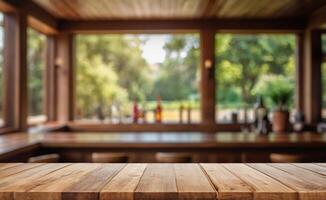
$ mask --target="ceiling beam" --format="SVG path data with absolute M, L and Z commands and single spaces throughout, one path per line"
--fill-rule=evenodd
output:
M 318 9 L 313 13 L 310 16 L 308 22 L 308 28 L 325 28 L 326 26 L 326 4 Z
M 196 31 L 206 29 L 211 29 L 225 31 L 243 31 L 256 32 L 260 31 L 265 32 L 295 32 L 304 30 L 306 26 L 306 19 L 298 19 L 226 19 L 180 20 L 95 20 L 85 21 L 66 21 L 68 20 L 59 21 L 59 31 L 76 33 L 113 32 L 166 32 L 173 31 L 171 32 L 182 31 Z
M 57 29 L 58 25 L 58 22 L 56 18 L 54 17 L 41 7 L 35 3 L 31 1 L 26 5 L 28 5 L 27 9 L 29 14 L 33 17 L 42 22 L 48 26 L 54 28 L 52 29 Z
M 1 0 L 0 3 L 0 11 L 5 13 L 10 12 L 14 12 L 16 10 L 15 6 L 14 6 L 10 4 L 5 1 Z
M 41 31 L 44 29 L 44 26 L 46 26 L 54 32 L 56 32 L 58 26 L 58 22 L 57 19 L 40 6 L 32 1 L 30 0 L 23 0 L 25 1 L 17 0 L 1 0 L 1 4 L 5 5 L 11 8 L 14 8 L 19 11 L 20 10 L 24 9 L 26 10 L 28 15 L 32 17 L 36 20 L 38 20 L 38 22 L 44 24 L 41 26 L 43 26 L 42 30 L 38 30 Z M 32 26 L 34 25 L 37 23 L 33 23 Z M 34 28 L 38 29 L 37 27 Z

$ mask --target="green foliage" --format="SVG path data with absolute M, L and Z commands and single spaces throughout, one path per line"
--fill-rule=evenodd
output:
M 199 50 L 198 36 L 190 35 L 171 35 L 165 45 L 166 57 L 165 61 L 157 66 L 150 66 L 142 56 L 141 46 L 147 39 L 136 35 L 79 35 L 76 39 L 77 47 L 76 51 L 77 61 L 77 116 L 90 117 L 95 115 L 95 111 L 99 106 L 106 108 L 113 104 L 120 107 L 125 115 L 131 112 L 131 103 L 135 98 L 143 102 L 146 100 L 155 101 L 157 94 L 161 96 L 162 100 L 179 102 L 185 100 L 193 99 L 198 100 L 198 88 Z M 165 104 L 169 107 L 176 107 L 175 105 L 169 104 Z M 155 107 L 150 102 L 148 107 Z
M 245 35 L 219 34 L 216 37 L 216 57 L 217 63 L 216 68 L 217 92 L 217 99 L 221 107 L 229 107 L 227 105 L 231 105 L 231 107 L 236 107 L 253 104 L 256 98 L 252 91 L 263 74 L 264 75 L 281 75 L 290 78 L 294 77 L 295 68 L 294 61 L 295 37 L 291 35 Z
M 160 74 L 158 78 L 154 83 L 154 88 L 149 98 L 150 100 L 154 100 L 156 95 L 160 95 L 162 99 L 172 101 L 188 100 L 193 97 L 198 100 L 198 95 L 199 53 L 199 40 L 198 35 L 174 35 L 169 37 L 169 39 L 165 45 L 164 48 L 166 52 L 166 57 L 164 61 L 160 66 Z
M 258 96 L 267 97 L 270 105 L 271 104 L 274 106 L 276 110 L 287 110 L 290 103 L 292 103 L 291 99 L 292 100 L 294 92 L 294 86 L 293 81 L 281 75 L 265 75 L 267 76 L 262 76 L 261 78 L 253 90 L 253 95 Z
M 100 106 L 106 108 L 112 105 L 121 106 L 122 109 L 127 109 L 126 104 L 135 98 L 140 99 L 144 99 L 150 89 L 149 67 L 145 60 L 142 58 L 140 46 L 143 41 L 136 37 L 125 35 L 81 35 L 76 37 L 77 43 L 76 55 L 77 57 L 77 111 L 78 115 L 88 117 L 94 115 L 96 108 Z M 128 110 L 122 110 L 124 113 Z
M 43 114 L 43 101 L 44 95 L 43 78 L 43 74 L 45 67 L 45 51 L 46 45 L 45 40 L 45 36 L 41 34 L 30 28 L 28 30 L 28 48 L 27 53 L 28 75 L 28 85 L 29 107 L 29 115 L 34 116 Z
M 326 34 L 323 34 L 322 37 L 322 49 L 325 54 L 326 52 Z

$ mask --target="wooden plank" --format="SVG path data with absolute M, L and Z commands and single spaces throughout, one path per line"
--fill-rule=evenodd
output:
M 324 167 L 326 167 L 326 163 L 315 163 L 318 165 Z
M 99 193 L 102 188 L 126 165 L 124 164 L 102 164 L 101 167 L 94 170 L 83 176 L 81 180 L 75 183 L 64 190 L 62 196 L 62 200 L 95 200 L 99 199 Z
M 316 179 L 317 182 L 311 180 L 313 179 L 310 178 L 306 179 L 305 174 L 301 174 L 300 176 L 292 174 L 292 171 L 297 169 L 291 169 L 290 168 L 291 172 L 290 174 L 289 171 L 284 171 L 275 167 L 272 166 L 274 165 L 260 164 L 249 164 L 251 167 L 262 172 L 263 173 L 272 177 L 276 179 L 291 188 L 299 192 L 299 199 L 305 200 L 314 199 L 322 199 L 326 197 L 325 194 L 325 189 L 326 185 L 324 180 L 324 186 L 319 183 L 318 184 L 318 179 L 321 180 L 319 179 L 321 178 Z M 289 164 L 281 164 L 284 165 L 291 165 Z
M 237 132 L 241 131 L 241 127 L 246 126 L 246 124 L 204 124 L 200 123 L 180 124 L 171 123 L 157 124 L 100 124 L 88 123 L 75 121 L 68 123 L 69 130 L 76 132 L 212 132 L 221 131 L 219 132 L 228 131 Z
M 147 166 L 147 164 L 129 164 L 119 172 L 108 184 L 104 186 L 100 193 L 100 199 L 103 200 L 133 200 L 134 198 L 134 192 Z
M 28 164 L 14 166 L 14 167 L 7 168 L 0 171 L 0 178 L 3 179 L 4 177 L 11 176 L 20 172 L 34 168 L 39 166 L 42 164 L 36 163 L 34 164 L 30 163 L 26 163 Z
M 27 0 L 28 2 L 8 0 L 2 0 L 1 4 L 6 4 L 11 7 L 11 10 L 9 10 L 7 11 L 12 11 L 12 9 L 14 9 L 17 11 L 27 11 L 28 15 L 32 16 L 36 18 L 41 21 L 45 24 L 53 29 L 56 29 L 58 24 L 57 19 L 40 6 L 32 1 L 33 0 Z
M 83 180 L 83 176 L 84 177 L 91 172 L 98 169 L 103 165 L 99 164 L 73 164 L 62 169 L 46 175 L 41 177 L 37 180 L 40 184 L 25 193 L 20 193 L 21 199 L 16 200 L 35 199 L 41 199 L 62 200 L 62 193 L 67 189 L 73 185 Z
M 178 32 L 182 31 L 191 32 L 206 29 L 225 31 L 240 32 L 245 30 L 255 32 L 295 32 L 304 30 L 306 24 L 304 19 L 226 19 L 204 20 L 200 19 L 196 20 L 150 20 L 146 19 L 140 20 L 135 20 L 132 19 L 128 20 L 92 20 L 92 23 L 83 20 L 77 21 L 79 20 L 72 21 L 62 20 L 59 26 L 59 30 L 63 32 L 76 33 L 91 32 L 91 33 L 114 32 L 138 32 L 136 33 L 145 32 Z
M 0 170 L 2 170 L 13 167 L 20 165 L 22 165 L 22 163 L 0 163 Z
M 46 34 L 44 35 L 49 35 L 56 34 L 57 32 L 57 30 L 56 30 L 44 23 L 40 20 L 34 17 L 30 16 L 28 18 L 28 23 L 29 27 L 30 27 L 36 30 L 41 33 Z
M 295 166 L 299 167 L 315 172 L 326 176 L 326 168 L 316 164 L 310 163 L 299 163 L 301 164 L 294 163 Z
M 212 183 L 215 187 L 217 191 L 218 197 L 219 200 L 252 200 L 253 198 L 253 189 L 238 177 L 231 173 L 231 172 L 221 165 L 217 164 L 201 164 L 202 167 L 205 172 L 210 179 Z
M 4 1 L 0 1 L 0 11 L 4 13 L 13 12 L 17 11 L 16 10 L 16 8 L 12 5 Z
M 272 166 L 279 169 L 284 171 L 303 180 L 305 182 L 310 183 L 307 187 L 307 191 L 305 192 L 299 192 L 299 195 L 301 199 L 325 199 L 326 197 L 326 177 L 320 174 L 292 165 L 288 164 L 269 164 Z
M 174 167 L 175 172 L 178 191 L 178 199 L 181 200 L 192 199 L 211 200 L 215 200 L 217 196 L 215 189 L 212 187 L 209 180 L 205 175 L 200 168 L 201 167 L 197 164 L 178 164 L 174 165 Z
M 176 180 L 174 169 L 172 164 L 149 164 L 146 169 L 136 189 L 134 198 L 137 200 L 169 200 L 178 198 Z
M 67 166 L 70 164 L 41 164 L 34 168 L 27 170 L 25 170 L 19 173 L 9 176 L 0 180 L 0 199 L 3 200 L 25 200 L 26 195 L 25 194 L 26 191 L 30 190 L 30 189 L 39 185 L 43 182 L 39 182 L 38 179 L 52 172 Z M 23 165 L 19 166 L 23 168 Z
M 289 200 L 293 199 L 293 200 L 297 199 L 297 193 L 293 190 L 283 184 L 268 176 L 254 169 L 243 164 L 221 164 L 226 168 L 232 173 L 237 176 L 253 188 L 253 195 L 254 199 L 258 199 L 281 200 Z
M 310 15 L 308 21 L 308 25 L 306 25 L 310 28 L 314 28 L 318 29 L 324 27 L 326 23 L 326 5 L 320 7 Z
M 289 17 L 294 18 L 304 16 L 309 16 L 318 8 L 326 3 L 322 0 L 318 0 L 301 2 L 296 0 L 276 1 L 271 2 L 268 0 L 240 0 L 242 1 L 230 0 L 207 1 L 199 0 L 123 0 L 125 1 L 113 0 L 107 2 L 107 0 L 87 1 L 82 1 L 60 0 L 53 0 L 49 1 L 41 0 L 34 0 L 39 4 L 56 17 L 69 20 L 102 20 L 119 19 L 123 20 L 138 19 L 176 19 L 219 18 L 274 18 Z
M 57 32 L 58 22 L 58 20 L 44 9 L 40 6 L 32 1 L 25 3 L 25 5 L 29 15 L 32 16 L 42 23 L 43 25 L 48 27 L 49 30 L 51 30 L 50 33 L 54 33 Z

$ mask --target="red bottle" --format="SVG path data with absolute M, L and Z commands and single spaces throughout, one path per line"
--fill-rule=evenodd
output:
M 157 104 L 155 112 L 155 122 L 157 123 L 161 123 L 162 121 L 162 112 L 161 101 L 161 97 L 159 96 L 157 96 Z
M 136 99 L 134 100 L 133 109 L 133 123 L 138 123 L 139 113 L 138 104 Z

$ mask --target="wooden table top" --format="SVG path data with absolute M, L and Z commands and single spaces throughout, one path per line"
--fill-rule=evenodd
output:
M 0 159 L 13 154 L 10 153 L 41 147 L 51 147 L 70 148 L 74 147 L 83 148 L 158 148 L 256 148 L 267 148 L 271 147 L 282 148 L 326 148 L 326 134 L 308 133 L 274 134 L 270 134 L 266 136 L 244 133 L 83 133 L 61 132 L 55 132 L 51 133 L 39 133 L 35 134 L 17 133 L 4 135 L 0 136 Z
M 168 200 L 179 199 L 201 199 L 205 200 L 222 199 L 247 199 L 289 200 L 302 199 L 326 199 L 326 164 L 317 163 L 297 164 L 84 164 L 73 164 L 67 163 L 47 164 L 2 163 L 0 167 L 0 200 L 50 200 L 121 200 L 134 200 L 164 199 Z

